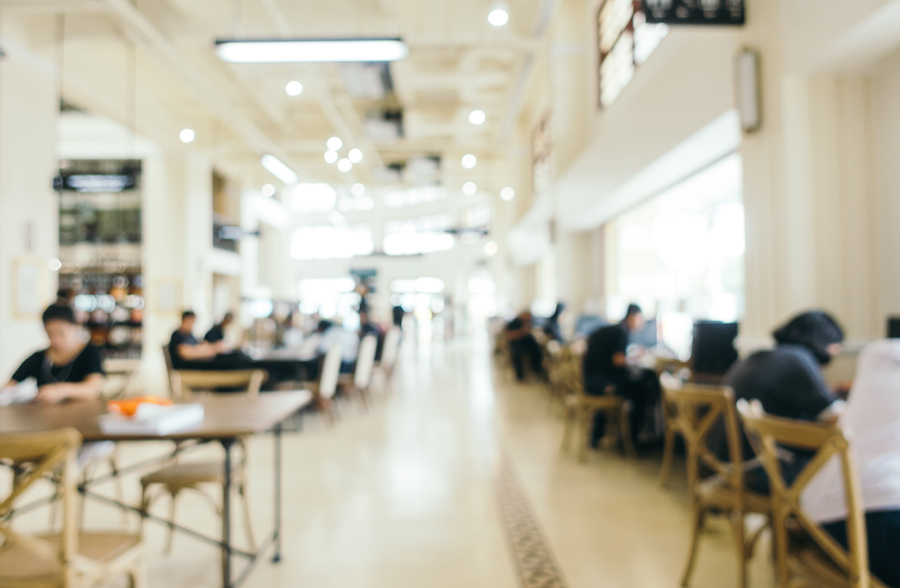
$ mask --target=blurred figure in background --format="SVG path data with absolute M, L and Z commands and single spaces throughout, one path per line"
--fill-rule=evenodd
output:
M 361 309 L 359 312 L 360 321 L 359 336 L 360 341 L 369 335 L 373 335 L 377 338 L 376 361 L 380 361 L 384 338 L 384 334 L 381 328 L 376 323 L 372 321 L 368 312 Z
M 565 309 L 565 304 L 559 301 L 554 312 L 548 319 L 543 328 L 544 332 L 550 339 L 563 343 L 564 339 L 561 330 L 559 320 Z
M 227 327 L 233 323 L 234 316 L 233 312 L 229 311 L 223 316 L 222 321 L 213 326 L 204 336 L 204 340 L 209 343 L 214 344 L 224 340 Z
M 352 373 L 356 361 L 359 343 L 359 335 L 355 332 L 348 331 L 341 325 L 328 320 L 321 320 L 316 331 L 320 333 L 319 346 L 319 351 L 320 355 L 325 355 L 332 346 L 339 345 L 341 349 L 342 360 L 341 367 L 341 373 Z
M 525 378 L 524 364 L 526 356 L 532 370 L 537 374 L 543 374 L 541 349 L 533 333 L 533 319 L 530 311 L 524 311 L 506 325 L 506 337 L 509 347 L 511 357 L 518 381 L 522 382 Z
M 174 369 L 199 369 L 203 370 L 220 369 L 228 369 L 215 363 L 216 356 L 228 350 L 227 345 L 221 340 L 215 343 L 210 343 L 206 341 L 200 342 L 195 338 L 192 332 L 196 321 L 196 314 L 192 311 L 188 310 L 183 312 L 180 326 L 171 336 L 168 348 Z
M 630 304 L 625 317 L 620 323 L 601 328 L 589 336 L 583 362 L 584 386 L 588 394 L 598 396 L 606 394 L 608 387 L 613 386 L 615 395 L 628 399 L 631 404 L 630 421 L 632 437 L 636 440 L 643 427 L 648 407 L 654 404 L 659 397 L 660 387 L 655 371 L 629 365 L 627 355 L 630 333 L 640 331 L 646 323 L 641 308 L 635 304 Z M 594 424 L 591 444 L 596 445 L 604 434 L 605 416 L 601 412 Z

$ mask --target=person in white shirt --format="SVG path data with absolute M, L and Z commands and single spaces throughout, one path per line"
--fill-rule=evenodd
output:
M 319 323 L 317 330 L 321 335 L 319 342 L 319 353 L 323 355 L 335 344 L 341 345 L 342 355 L 341 373 L 352 373 L 354 365 L 356 361 L 359 343 L 359 335 L 355 332 L 346 330 L 339 324 L 332 323 L 331 321 L 324 320 Z
M 900 339 L 875 341 L 865 347 L 859 357 L 856 377 L 843 413 L 838 422 L 847 432 L 861 478 L 862 502 L 865 513 L 868 540 L 870 569 L 885 585 L 900 588 L 900 462 Z M 805 511 L 843 545 L 847 544 L 845 521 L 847 515 L 840 467 L 836 456 L 818 474 L 804 491 L 802 500 Z

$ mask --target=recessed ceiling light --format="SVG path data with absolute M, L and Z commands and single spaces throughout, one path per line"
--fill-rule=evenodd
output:
M 338 167 L 339 171 L 344 172 L 348 172 L 352 169 L 353 165 L 351 161 L 347 158 L 343 158 L 338 161 Z
M 262 186 L 261 191 L 262 195 L 266 197 L 271 197 L 275 195 L 276 190 L 274 185 L 270 184 L 266 184 Z
M 360 183 L 355 183 L 351 188 L 351 192 L 354 196 L 359 197 L 363 196 L 365 194 L 366 190 L 365 186 Z
M 500 27 L 506 25 L 509 19 L 508 5 L 504 2 L 496 2 L 492 7 L 492 9 L 488 16 L 488 22 L 495 27 Z
M 332 164 L 338 160 L 339 156 L 336 150 L 329 150 L 324 154 L 324 158 L 327 163 Z
M 296 96 L 300 95 L 303 91 L 303 85 L 298 81 L 291 81 L 287 83 L 285 89 L 286 93 L 290 96 Z
M 498 244 L 494 241 L 490 241 L 485 244 L 484 248 L 484 252 L 486 256 L 491 257 L 497 253 L 498 249 Z
M 477 164 L 477 159 L 475 155 L 471 154 L 466 154 L 461 160 L 461 165 L 466 169 L 470 169 L 474 168 Z
M 505 187 L 500 191 L 500 195 L 501 199 L 505 201 L 509 201 L 513 199 L 515 195 L 514 189 L 510 187 Z
M 296 184 L 299 180 L 297 174 L 281 161 L 275 157 L 269 154 L 264 154 L 260 161 L 263 166 L 274 175 L 286 184 L 291 185 Z
M 484 111 L 480 110 L 472 110 L 469 115 L 469 123 L 476 125 L 480 125 L 485 122 L 486 118 Z
M 393 38 L 356 39 L 262 40 L 216 40 L 216 53 L 223 61 L 235 63 L 283 63 L 306 62 L 387 62 L 405 59 L 409 53 L 408 47 L 401 39 Z
M 348 157 L 352 163 L 359 163 L 363 158 L 363 154 L 360 149 L 354 148 L 348 152 Z
M 60 260 L 56 258 L 53 258 L 49 261 L 48 266 L 51 271 L 56 272 L 60 270 L 62 266 L 62 264 Z
M 180 131 L 179 135 L 179 139 L 184 143 L 188 143 L 192 142 L 195 138 L 195 132 L 189 128 L 185 128 Z
M 340 149 L 343 145 L 343 141 L 338 137 L 334 136 L 329 139 L 326 144 L 328 149 L 336 151 Z
M 474 195 L 477 191 L 477 185 L 473 182 L 467 182 L 462 186 L 463 193 L 469 196 Z

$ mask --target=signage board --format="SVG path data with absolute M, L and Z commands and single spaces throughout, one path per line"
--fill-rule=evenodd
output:
M 672 25 L 743 25 L 745 21 L 745 0 L 643 0 L 646 16 L 648 23 L 662 23 Z

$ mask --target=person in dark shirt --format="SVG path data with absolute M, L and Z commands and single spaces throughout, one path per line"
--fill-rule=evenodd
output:
M 506 338 L 509 345 L 511 357 L 518 381 L 523 381 L 525 377 L 524 364 L 526 356 L 532 370 L 538 374 L 543 373 L 542 362 L 542 353 L 539 345 L 532 332 L 533 327 L 532 316 L 529 311 L 524 311 L 506 325 Z
M 559 321 L 565 309 L 565 304 L 561 302 L 558 303 L 554 312 L 547 320 L 547 321 L 543 328 L 544 332 L 550 339 L 562 343 L 564 342 Z
M 169 345 L 169 351 L 174 369 L 223 369 L 214 361 L 218 354 L 227 350 L 224 341 L 213 343 L 197 341 L 192 332 L 197 317 L 193 311 L 188 310 L 183 313 L 180 327 L 172 334 Z
M 759 400 L 767 414 L 780 417 L 810 421 L 819 420 L 833 420 L 837 416 L 840 406 L 838 395 L 828 387 L 821 371 L 841 349 L 845 334 L 835 319 L 826 313 L 816 311 L 799 314 L 772 334 L 777 344 L 774 349 L 759 351 L 739 361 L 726 373 L 725 384 L 733 389 L 735 400 Z M 808 461 L 809 455 L 804 452 L 795 452 L 794 458 L 783 463 L 785 478 L 790 482 Z M 760 493 L 768 493 L 768 480 L 760 466 L 746 473 L 747 486 Z M 710 434 L 710 446 L 722 459 L 727 455 L 727 443 L 721 421 Z M 745 459 L 753 458 L 754 453 L 746 436 L 742 433 L 743 454 Z
M 588 337 L 587 349 L 583 358 L 583 371 L 585 391 L 591 395 L 604 395 L 609 390 L 631 402 L 630 422 L 632 436 L 636 439 L 644 424 L 647 410 L 659 397 L 660 388 L 656 373 L 652 370 L 628 366 L 626 356 L 630 333 L 641 330 L 645 323 L 641 307 L 631 303 L 628 308 L 624 319 L 619 323 L 599 329 Z M 604 414 L 598 414 L 592 435 L 592 444 L 596 445 L 603 433 L 604 424 Z
M 43 312 L 42 321 L 51 345 L 48 348 L 34 353 L 23 362 L 13 375 L 7 386 L 14 386 L 30 377 L 35 379 L 38 387 L 37 402 L 43 404 L 53 404 L 71 400 L 91 400 L 99 398 L 104 384 L 104 374 L 100 355 L 96 348 L 85 342 L 81 325 L 76 321 L 72 307 L 53 304 Z
M 402 328 L 403 319 L 405 315 L 405 311 L 401 305 L 395 305 L 392 309 L 393 325 Z
M 225 340 L 225 330 L 233 321 L 234 317 L 233 313 L 230 311 L 225 313 L 221 322 L 209 329 L 204 338 L 205 341 L 212 344 Z
M 384 333 L 376 323 L 372 322 L 368 312 L 364 310 L 360 310 L 359 313 L 360 320 L 359 335 L 360 340 L 362 340 L 369 335 L 373 335 L 377 338 L 377 343 L 375 360 L 380 362 L 384 340 Z

